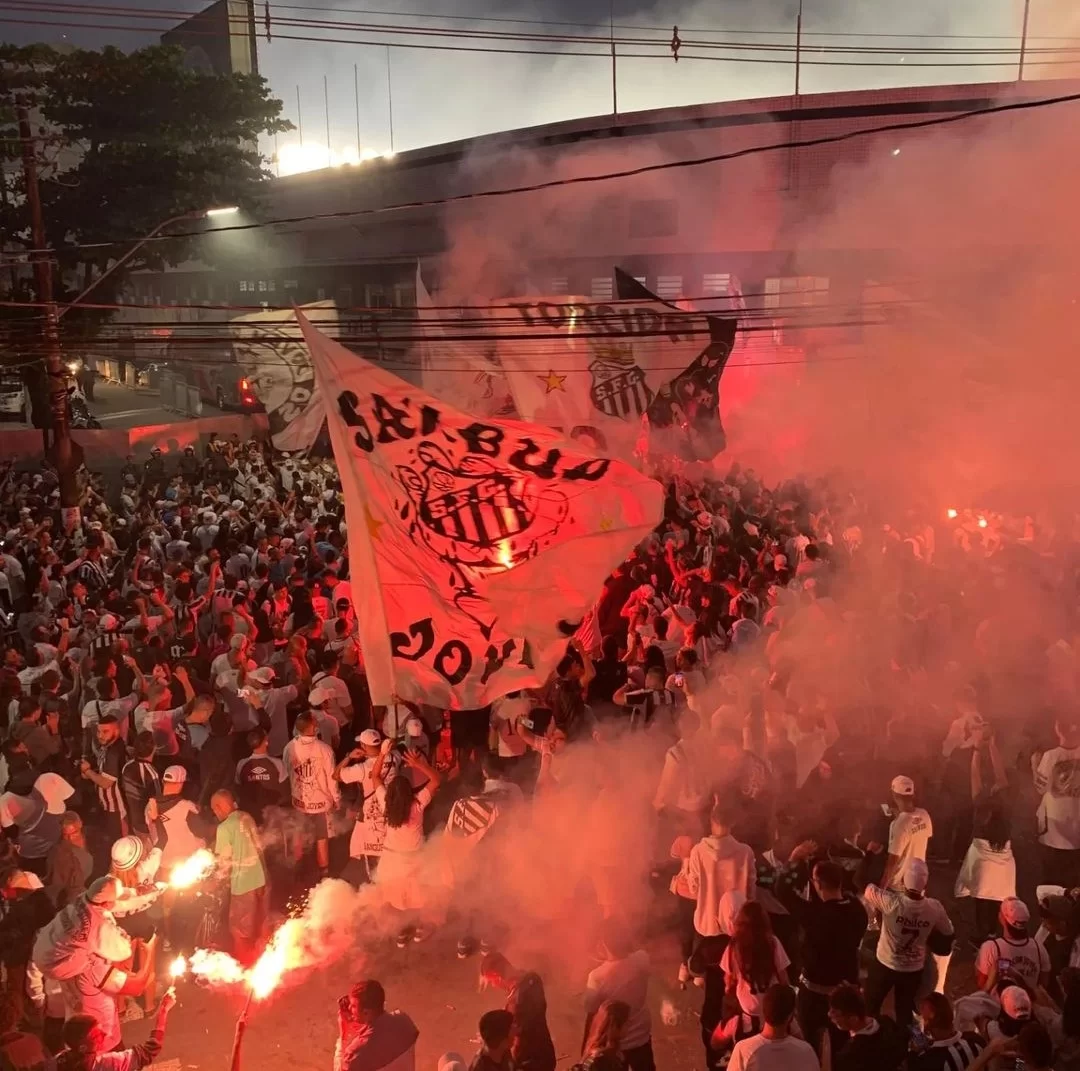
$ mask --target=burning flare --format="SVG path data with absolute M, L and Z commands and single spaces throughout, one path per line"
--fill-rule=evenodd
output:
M 239 963 L 231 956 L 224 952 L 216 950 L 198 949 L 192 954 L 189 967 L 193 976 L 210 984 L 223 985 L 245 982 L 245 972 Z
M 174 980 L 183 976 L 187 973 L 188 967 L 187 960 L 182 955 L 175 958 L 171 964 L 169 970 L 170 977 Z
M 947 511 L 947 515 L 948 519 L 955 519 L 958 515 L 958 511 L 954 508 L 949 508 Z
M 208 877 L 215 868 L 215 858 L 212 852 L 204 848 L 197 850 L 194 854 L 178 863 L 173 867 L 169 881 L 169 886 L 174 889 L 187 889 Z

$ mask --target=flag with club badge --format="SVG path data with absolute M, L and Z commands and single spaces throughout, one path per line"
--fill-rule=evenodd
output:
M 507 377 L 521 418 L 556 427 L 602 452 L 630 460 L 639 451 L 643 417 L 648 419 L 650 436 L 660 435 L 664 450 L 692 460 L 712 459 L 725 445 L 719 405 L 719 381 L 735 340 L 736 319 L 686 311 L 657 297 L 634 278 L 615 269 L 615 302 L 606 304 L 579 297 L 527 298 L 491 310 L 498 357 Z
M 351 578 L 361 644 L 373 703 L 388 704 L 393 697 L 455 709 L 479 708 L 505 693 L 544 682 L 607 575 L 656 524 L 662 515 L 663 488 L 623 462 L 582 450 L 547 428 L 504 419 L 465 414 L 385 370 L 366 362 L 317 330 L 297 311 L 326 411 L 345 501 Z

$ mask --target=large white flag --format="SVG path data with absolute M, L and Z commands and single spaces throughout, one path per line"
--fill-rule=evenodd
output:
M 479 415 L 513 415 L 513 400 L 505 375 L 494 358 L 492 343 L 466 342 L 454 337 L 476 331 L 465 318 L 466 310 L 435 309 L 424 283 L 418 262 L 416 276 L 416 299 L 418 343 L 421 371 L 421 383 L 427 392 L 467 412 Z
M 323 406 L 316 392 L 310 357 L 291 309 L 269 311 L 241 316 L 230 322 L 234 356 L 251 380 L 254 391 L 267 412 L 271 441 L 276 450 L 287 452 L 311 450 L 324 422 Z M 334 302 L 327 300 L 302 307 L 319 328 L 332 334 L 339 329 L 338 311 Z
M 734 342 L 737 321 L 683 310 L 656 297 L 633 278 L 616 270 L 616 304 L 603 304 L 579 297 L 527 298 L 491 310 L 499 360 L 506 373 L 521 418 L 554 426 L 615 456 L 631 458 L 641 434 L 643 415 L 647 414 L 651 431 L 670 427 L 671 449 L 693 458 L 711 457 L 725 446 L 719 412 L 719 380 Z
M 609 573 L 661 519 L 664 489 L 624 463 L 579 450 L 548 429 L 513 421 L 467 415 L 355 355 L 316 330 L 297 312 L 323 398 L 345 498 L 352 588 L 369 685 L 374 703 L 388 703 L 392 696 L 454 708 L 477 708 L 508 691 L 543 683 Z

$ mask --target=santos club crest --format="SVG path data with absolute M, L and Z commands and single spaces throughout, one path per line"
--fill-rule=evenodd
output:
M 611 344 L 593 347 L 594 359 L 589 368 L 592 378 L 590 396 L 595 408 L 610 417 L 636 421 L 646 412 L 653 398 L 653 393 L 647 383 L 644 371 L 635 364 L 632 347 L 628 345 Z
M 455 463 L 441 446 L 425 440 L 416 448 L 416 465 L 397 467 L 397 476 L 415 506 L 414 536 L 420 539 L 446 564 L 484 572 L 505 569 L 534 555 L 546 540 L 556 533 L 569 512 L 566 496 L 557 489 L 544 487 L 524 473 L 498 464 L 494 459 L 467 454 Z

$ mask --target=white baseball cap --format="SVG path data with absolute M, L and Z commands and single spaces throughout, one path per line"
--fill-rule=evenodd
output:
M 1015 1020 L 1032 1018 L 1032 1005 L 1030 997 L 1024 989 L 1018 986 L 1008 986 L 1001 992 L 1000 1001 L 1002 1009 L 1008 1017 Z
M 914 781 L 909 777 L 900 775 L 893 778 L 890 786 L 892 793 L 898 796 L 913 796 L 915 793 L 915 788 Z

